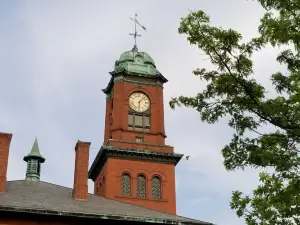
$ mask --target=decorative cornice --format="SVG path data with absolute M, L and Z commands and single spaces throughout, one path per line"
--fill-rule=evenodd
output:
M 97 155 L 89 171 L 89 178 L 93 180 L 94 181 L 101 170 L 105 163 L 108 158 L 113 158 L 126 159 L 133 160 L 148 161 L 159 163 L 170 164 L 176 165 L 180 160 L 183 156 L 183 154 L 171 153 L 160 152 L 156 152 L 148 150 L 128 149 L 115 147 L 111 146 L 107 146 L 103 145 Z
M 128 75 L 130 75 L 140 77 L 157 78 L 161 79 L 162 82 L 165 83 L 169 81 L 159 72 L 157 74 L 153 75 L 142 74 L 140 73 L 124 70 L 122 71 L 115 71 L 109 72 L 112 76 L 123 75 L 123 74 Z
M 117 71 L 114 71 L 110 72 L 111 75 L 112 76 L 106 88 L 101 90 L 106 94 L 109 95 L 113 86 L 113 82 L 114 84 L 116 81 L 115 78 L 119 76 L 120 77 L 117 81 L 117 82 L 122 81 L 124 81 L 130 83 L 148 85 L 161 86 L 162 88 L 164 83 L 168 82 L 168 81 L 163 75 L 159 73 L 156 75 L 147 75 L 136 73 L 125 71 L 115 72 Z M 144 78 L 153 80 L 153 82 L 152 82 L 146 81 L 148 82 L 131 79 L 129 78 L 131 77 Z
M 130 130 L 128 129 L 119 128 L 115 128 L 110 130 L 113 132 L 114 131 L 118 131 L 127 132 L 140 134 L 142 134 L 140 135 L 145 134 L 145 133 L 145 131 Z M 146 134 L 155 135 L 160 135 L 165 138 L 167 138 L 167 135 L 165 133 L 159 132 L 146 132 L 147 133 Z M 131 143 L 131 141 L 121 140 L 117 140 L 120 142 Z M 146 145 L 152 145 L 150 143 Z M 157 146 L 158 146 L 157 144 L 153 144 L 154 145 Z M 137 143 L 135 142 L 135 144 L 139 144 Z M 149 113 L 148 115 L 150 115 Z M 141 144 L 143 144 L 142 142 Z M 165 144 L 164 146 L 166 146 Z

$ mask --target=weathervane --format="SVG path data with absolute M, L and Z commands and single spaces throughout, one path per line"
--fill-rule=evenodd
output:
M 132 35 L 134 37 L 135 41 L 134 48 L 133 46 L 133 51 L 137 51 L 138 50 L 137 45 L 137 40 L 136 42 L 137 37 L 140 37 L 141 35 L 137 33 L 137 25 L 139 25 L 142 29 L 146 30 L 146 27 L 140 24 L 138 20 L 137 19 L 137 14 L 135 14 L 135 19 L 134 19 L 130 17 L 131 20 L 134 21 L 135 27 L 135 32 L 133 33 L 129 33 L 129 35 Z

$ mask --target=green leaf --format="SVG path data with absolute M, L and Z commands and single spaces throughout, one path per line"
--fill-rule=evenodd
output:
M 180 106 L 195 108 L 200 114 L 202 121 L 211 124 L 217 123 L 220 118 L 228 118 L 228 126 L 234 130 L 234 135 L 230 142 L 221 150 L 224 160 L 224 165 L 227 170 L 243 169 L 249 167 L 264 169 L 268 169 L 269 173 L 261 171 L 258 185 L 253 191 L 252 196 L 246 196 L 240 191 L 233 192 L 232 199 L 230 206 L 236 213 L 238 217 L 243 217 L 247 225 L 289 225 L 300 224 L 300 82 L 300 0 L 257 0 L 267 11 L 263 17 L 259 26 L 260 36 L 252 38 L 249 42 L 244 42 L 240 33 L 231 29 L 227 30 L 211 25 L 209 17 L 201 10 L 189 13 L 186 17 L 182 18 L 178 32 L 186 36 L 189 43 L 196 46 L 204 52 L 217 69 L 210 71 L 204 68 L 194 69 L 193 74 L 207 83 L 206 88 L 193 97 L 180 96 L 171 99 L 170 107 L 174 109 Z M 265 87 L 257 82 L 254 78 L 255 72 L 253 68 L 252 54 L 262 49 L 268 43 L 274 46 L 284 46 L 285 50 L 278 55 L 277 61 L 287 67 L 288 73 L 283 74 L 279 71 L 270 71 L 269 76 L 277 95 L 272 97 L 266 97 L 266 91 L 271 87 Z M 267 132 L 261 131 L 264 126 L 272 126 L 274 130 Z

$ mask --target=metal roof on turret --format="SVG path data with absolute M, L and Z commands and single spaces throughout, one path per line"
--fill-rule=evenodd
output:
M 37 138 L 36 138 L 34 142 L 33 146 L 30 153 L 23 158 L 25 162 L 26 161 L 27 162 L 30 158 L 34 158 L 40 160 L 38 161 L 44 162 L 45 160 L 45 159 L 41 154 L 40 152 L 38 143 Z
M 129 73 L 133 73 L 143 75 L 151 76 L 155 76 L 160 75 L 160 73 L 156 68 L 155 62 L 151 56 L 148 53 L 139 51 L 138 50 L 137 48 L 133 48 L 132 50 L 123 52 L 120 57 L 115 63 L 115 67 L 114 70 L 115 72 L 119 71 L 123 71 L 123 70 Z

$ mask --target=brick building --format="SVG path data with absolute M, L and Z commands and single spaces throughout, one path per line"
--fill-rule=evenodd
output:
M 89 142 L 78 141 L 75 146 L 75 164 L 73 189 L 45 182 L 40 180 L 41 166 L 45 161 L 40 152 L 37 140 L 35 140 L 31 152 L 23 158 L 27 163 L 26 180 L 10 181 L 6 179 L 10 143 L 13 134 L 0 133 L 0 224 L 12 225 L 47 224 L 146 224 L 211 224 L 204 222 L 176 215 L 175 166 L 184 155 L 175 153 L 173 147 L 165 144 L 166 137 L 164 122 L 163 85 L 167 80 L 156 68 L 154 60 L 147 53 L 139 52 L 136 47 L 130 51 L 124 52 L 115 63 L 114 71 L 110 72 L 111 78 L 107 86 L 103 91 L 106 95 L 106 112 L 103 144 L 89 169 Z M 94 194 L 88 194 L 88 179 L 92 179 L 94 183 Z

